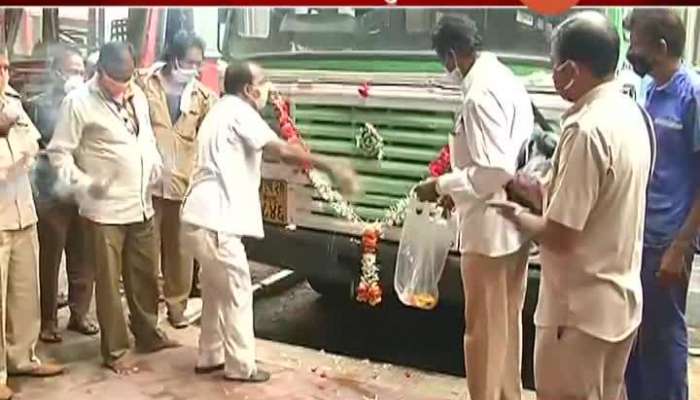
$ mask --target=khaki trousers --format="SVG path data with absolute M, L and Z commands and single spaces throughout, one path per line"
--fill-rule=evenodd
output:
M 537 327 L 535 350 L 535 378 L 538 400 L 621 400 L 626 399 L 624 388 L 624 376 L 627 362 L 635 336 L 635 334 L 620 342 L 615 343 L 607 342 L 589 335 L 575 328 L 545 328 Z
M 471 400 L 520 400 L 522 392 L 521 370 L 522 326 L 522 315 L 527 279 L 527 265 L 529 245 L 524 245 L 522 249 L 513 254 L 496 258 L 470 253 L 462 255 L 462 276 L 465 299 L 465 324 L 464 351 L 467 382 Z
M 148 348 L 154 346 L 165 337 L 157 327 L 158 317 L 158 295 L 157 266 L 154 241 L 155 237 L 153 219 L 143 222 L 121 225 L 105 225 L 86 220 L 86 234 L 92 262 L 96 267 L 96 286 L 95 291 L 97 316 L 101 331 L 101 350 L 104 361 L 109 364 L 123 356 L 130 347 L 127 325 L 124 316 L 120 291 L 120 276 L 123 281 L 129 308 L 130 322 L 129 327 L 134 335 L 138 347 Z
M 180 212 L 181 202 L 153 197 L 153 203 L 155 210 L 156 254 L 160 254 L 160 266 L 164 281 L 163 292 L 169 315 L 176 316 L 183 314 L 187 306 L 187 302 L 192 288 L 194 259 L 189 253 L 184 251 L 180 242 Z
M 38 206 L 39 220 L 38 224 L 39 250 L 39 268 L 41 296 L 42 329 L 57 329 L 57 305 L 59 270 L 64 249 L 66 256 L 66 266 L 68 281 L 69 306 L 73 317 L 84 318 L 89 310 L 94 288 L 94 267 L 87 262 L 86 251 L 84 244 L 82 220 L 75 205 L 52 203 Z
M 13 373 L 31 370 L 39 361 L 35 354 L 35 350 L 40 328 L 39 284 L 38 277 L 39 248 L 36 225 L 21 230 L 11 231 L 0 231 L 0 369 L 0 384 L 6 384 L 8 372 Z
M 182 241 L 198 261 L 201 269 L 200 275 L 202 294 L 201 330 L 199 344 L 198 367 L 208 367 L 225 363 L 225 375 L 234 378 L 247 378 L 256 373 L 254 324 L 253 315 L 253 297 L 250 270 L 245 249 L 239 237 L 215 232 L 184 223 Z

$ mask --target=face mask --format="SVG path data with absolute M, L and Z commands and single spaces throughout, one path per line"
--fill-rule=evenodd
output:
M 73 90 L 83 85 L 84 81 L 82 76 L 80 75 L 72 75 L 65 80 L 64 85 L 64 93 L 68 94 L 69 93 Z
M 627 59 L 631 65 L 635 73 L 641 77 L 648 75 L 652 71 L 652 66 L 650 60 L 645 56 L 640 53 L 636 53 L 628 52 Z
M 0 66 L 0 95 L 1 97 L 4 93 L 9 79 L 9 67 L 5 68 L 3 65 L 1 68 Z
M 117 98 L 121 97 L 125 93 L 128 88 L 129 84 L 131 80 L 124 82 L 120 82 L 113 79 L 103 72 L 101 82 L 104 88 L 112 97 Z
M 566 66 L 571 64 L 573 69 L 573 63 L 569 60 L 568 60 L 558 66 L 554 70 L 553 77 L 553 81 L 555 88 L 560 95 L 562 97 L 568 100 L 570 100 L 567 95 L 566 92 L 573 86 L 575 81 L 574 77 L 571 77 L 569 81 L 565 85 L 557 84 L 557 80 L 554 77 L 557 73 L 561 73 L 561 72 Z
M 271 87 L 271 82 L 266 82 L 263 84 L 256 88 L 259 92 L 258 97 L 253 99 L 258 110 L 262 110 L 267 104 Z
M 446 71 L 447 79 L 456 85 L 461 86 L 464 79 L 464 76 L 461 71 L 459 67 L 455 53 L 451 52 L 454 62 L 455 68 L 451 71 Z
M 182 68 L 177 60 L 175 62 L 175 67 L 172 71 L 172 77 L 174 81 L 181 84 L 185 84 L 196 78 L 199 72 L 195 69 L 188 69 Z

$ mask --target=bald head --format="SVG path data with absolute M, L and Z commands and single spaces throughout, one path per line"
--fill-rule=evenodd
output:
M 602 79 L 614 74 L 619 60 L 620 42 L 619 35 L 605 16 L 593 11 L 586 11 L 575 14 L 560 24 L 553 33 L 551 48 L 552 61 L 557 65 L 570 60 L 581 66 L 586 67 L 595 78 Z
M 264 79 L 264 73 L 261 67 L 254 63 L 250 62 L 232 62 L 227 66 L 224 77 L 224 89 L 226 94 L 235 95 L 243 95 L 246 89 L 249 85 L 253 85 Z

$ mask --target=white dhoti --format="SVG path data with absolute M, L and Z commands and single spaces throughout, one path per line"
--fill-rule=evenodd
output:
M 200 279 L 203 305 L 202 305 L 201 328 L 197 366 L 203 368 L 210 367 L 224 363 L 226 376 L 230 378 L 248 378 L 256 373 L 252 285 L 246 252 L 240 237 L 213 231 L 187 224 L 182 224 L 182 243 L 200 264 Z

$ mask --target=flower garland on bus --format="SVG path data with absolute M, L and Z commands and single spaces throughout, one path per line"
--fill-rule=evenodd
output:
M 379 267 L 377 263 L 377 250 L 384 226 L 397 226 L 401 224 L 405 216 L 405 211 L 410 199 L 410 194 L 398 201 L 387 210 L 381 220 L 372 222 L 365 222 L 357 213 L 352 205 L 324 179 L 323 175 L 309 165 L 304 165 L 303 169 L 314 188 L 323 200 L 327 202 L 334 213 L 353 223 L 358 223 L 364 226 L 362 237 L 362 259 L 360 280 L 356 292 L 356 300 L 374 306 L 382 302 L 382 290 L 379 277 Z M 272 104 L 274 109 L 282 138 L 288 142 L 298 144 L 308 151 L 308 147 L 304 142 L 291 116 L 290 102 L 279 95 L 272 98 Z M 450 171 L 450 159 L 449 146 L 444 146 L 437 158 L 429 164 L 429 172 L 432 177 L 438 177 Z

